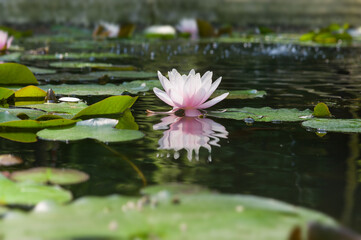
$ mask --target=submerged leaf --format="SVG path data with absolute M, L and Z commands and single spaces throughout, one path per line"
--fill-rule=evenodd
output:
M 80 183 L 88 180 L 89 176 L 85 173 L 77 170 L 71 169 L 61 169 L 51 168 L 40 167 L 36 168 L 32 168 L 27 170 L 17 171 L 11 174 L 10 178 L 15 181 L 21 182 L 26 181 L 30 181 L 38 183 L 49 183 L 62 185 L 66 185 Z
M 69 202 L 72 198 L 71 193 L 57 186 L 48 186 L 32 183 L 16 183 L 6 178 L 0 174 L 0 203 L 6 205 L 10 204 L 33 205 L 45 200 L 51 200 L 60 203 Z

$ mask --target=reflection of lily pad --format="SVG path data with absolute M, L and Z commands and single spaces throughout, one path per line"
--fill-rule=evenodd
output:
M 61 60 L 65 59 L 69 60 L 92 59 L 102 59 L 117 58 L 121 58 L 128 57 L 128 55 L 123 54 L 109 53 L 103 52 L 105 53 L 61 53 L 41 55 L 29 54 L 24 55 L 20 58 L 23 60 Z
M 157 76 L 155 72 L 151 72 L 133 71 L 107 71 L 103 72 L 93 72 L 89 74 L 92 76 L 94 76 L 100 78 L 106 76 L 110 77 L 108 78 L 125 79 L 147 79 L 157 77 Z
M 301 123 L 305 127 L 313 128 L 319 130 L 334 132 L 361 132 L 361 119 L 314 119 Z
M 71 200 L 72 198 L 71 193 L 57 186 L 49 186 L 31 183 L 16 183 L 6 178 L 0 174 L 0 204 L 13 204 L 32 205 L 36 204 L 41 201 L 46 200 L 52 200 L 59 203 L 63 203 Z
M 13 218 L 5 218 L 0 226 L 0 230 L 5 239 L 85 239 L 101 236 L 106 239 L 168 239 L 172 240 L 189 239 L 205 240 L 236 239 L 258 240 L 262 239 L 273 240 L 288 239 L 291 230 L 296 226 L 304 226 L 310 221 L 322 222 L 330 226 L 337 225 L 332 219 L 320 213 L 270 199 L 244 195 L 233 195 L 197 192 L 193 194 L 179 193 L 175 197 L 163 187 L 162 191 L 150 196 L 151 200 L 144 198 L 112 196 L 104 198 L 96 197 L 86 197 L 64 206 L 55 206 L 44 212 L 35 211 Z
M 0 137 L 3 138 L 13 141 L 25 143 L 29 143 L 36 142 L 37 140 L 36 134 L 33 132 L 26 132 L 17 131 L 13 132 L 0 132 Z
M 245 99 L 258 98 L 262 97 L 266 95 L 266 92 L 264 91 L 260 91 L 253 89 L 251 90 L 237 90 L 233 91 L 221 90 L 216 90 L 213 95 L 212 93 L 211 99 L 212 98 L 222 95 L 224 93 L 229 92 L 229 94 L 227 97 L 227 99 Z
M 84 68 L 101 67 L 105 67 L 112 66 L 112 64 L 105 63 L 87 62 L 55 62 L 48 64 L 52 67 L 59 68 L 77 68 L 81 69 Z
M 11 179 L 20 182 L 26 181 L 30 181 L 40 183 L 49 183 L 63 185 L 74 184 L 82 182 L 87 181 L 89 177 L 86 173 L 77 170 L 71 169 L 60 169 L 40 167 L 21 171 L 17 171 L 11 174 Z
M 139 139 L 145 135 L 141 132 L 136 130 L 118 129 L 114 128 L 115 124 L 112 120 L 110 124 L 99 124 L 98 121 L 94 121 L 94 119 L 90 120 L 84 121 L 78 123 L 73 127 L 65 129 L 45 129 L 38 132 L 37 136 L 42 139 L 49 140 L 68 141 L 85 139 L 89 138 L 98 140 L 104 142 L 116 142 L 129 141 Z
M 227 118 L 231 119 L 242 120 L 250 118 L 255 121 L 264 122 L 291 121 L 289 122 L 296 121 L 304 121 L 308 119 L 312 118 L 312 111 L 308 110 L 301 111 L 296 109 L 273 109 L 268 107 L 258 108 L 254 108 L 246 107 L 244 108 L 230 108 L 225 112 L 221 112 L 211 113 L 208 115 L 223 118 Z

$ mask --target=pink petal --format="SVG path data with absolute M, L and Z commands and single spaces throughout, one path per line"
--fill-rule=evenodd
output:
M 6 49 L 7 47 L 7 49 L 10 48 L 11 44 L 13 40 L 13 37 L 10 37 L 7 41 Z
M 221 81 L 222 77 L 219 78 L 212 84 L 210 88 L 206 93 L 201 101 L 202 102 L 197 103 L 200 104 L 201 104 L 205 102 L 213 93 L 218 87 Z
M 203 109 L 208 108 L 216 104 L 226 98 L 229 94 L 230 93 L 225 93 L 207 102 L 202 104 L 199 107 L 198 105 L 198 109 Z
M 176 106 L 168 95 L 163 91 L 155 87 L 156 88 L 153 88 L 154 93 L 156 94 L 158 98 L 159 98 L 163 101 L 169 105 L 174 107 L 175 106 Z
M 158 71 L 158 77 L 165 91 L 168 93 L 168 92 L 171 87 L 171 85 L 168 79 L 165 77 Z

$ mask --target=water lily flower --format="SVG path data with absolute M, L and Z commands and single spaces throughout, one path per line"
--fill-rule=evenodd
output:
M 96 26 L 93 32 L 93 38 L 107 38 L 105 37 L 113 38 L 117 37 L 120 30 L 120 26 L 116 24 L 112 23 L 110 23 L 103 21 L 99 21 L 101 22 L 97 25 Z
M 153 129 L 158 130 L 169 129 L 164 132 L 163 137 L 159 141 L 159 149 L 166 150 L 175 150 L 174 158 L 176 159 L 180 157 L 179 151 L 184 148 L 187 152 L 187 159 L 192 160 L 194 151 L 195 155 L 195 159 L 199 161 L 199 153 L 201 146 L 209 151 L 208 161 L 211 161 L 211 146 L 220 146 L 218 143 L 221 137 L 225 139 L 229 136 L 224 126 L 210 119 L 193 117 L 178 117 L 172 114 L 166 117 L 162 118 L 161 122 L 153 126 Z
M 176 27 L 179 32 L 184 33 L 188 33 L 190 34 L 192 39 L 197 39 L 198 37 L 198 27 L 197 22 L 195 19 L 189 18 L 183 18 Z
M 207 100 L 213 93 L 219 85 L 221 81 L 221 77 L 212 83 L 212 72 L 208 71 L 201 77 L 200 73 L 195 73 L 193 68 L 188 75 L 181 75 L 174 69 L 170 72 L 168 72 L 169 80 L 158 71 L 158 77 L 165 91 L 163 91 L 157 88 L 153 88 L 154 93 L 164 102 L 173 107 L 172 113 L 183 108 L 185 116 L 199 116 L 200 114 L 199 109 L 206 109 L 216 104 L 224 99 L 228 96 L 228 92 L 223 94 L 208 101 Z
M 9 49 L 13 40 L 13 37 L 9 37 L 7 32 L 1 31 L 0 29 L 0 51 L 4 51 L 8 49 L 8 47 Z

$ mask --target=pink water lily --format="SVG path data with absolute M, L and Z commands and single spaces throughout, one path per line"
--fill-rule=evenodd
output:
M 0 51 L 4 51 L 9 48 L 10 48 L 11 44 L 13 40 L 13 37 L 9 37 L 7 32 L 5 32 L 0 30 Z
M 207 100 L 217 88 L 221 81 L 221 77 L 212 83 L 212 72 L 208 71 L 201 77 L 201 75 L 192 69 L 188 75 L 180 75 L 175 68 L 170 72 L 168 72 L 169 80 L 158 71 L 158 77 L 165 91 L 163 91 L 157 88 L 153 88 L 154 93 L 164 102 L 173 107 L 172 112 L 182 109 L 185 111 L 185 116 L 199 116 L 199 109 L 206 109 L 216 104 L 226 98 L 229 93 L 225 93 L 208 101 Z

